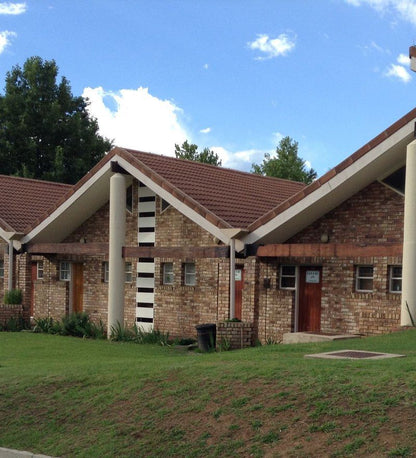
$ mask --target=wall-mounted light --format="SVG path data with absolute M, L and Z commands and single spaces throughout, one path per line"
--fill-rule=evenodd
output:
M 321 239 L 321 243 L 328 243 L 329 239 L 329 235 L 327 233 L 323 233 L 321 236 L 320 241 Z

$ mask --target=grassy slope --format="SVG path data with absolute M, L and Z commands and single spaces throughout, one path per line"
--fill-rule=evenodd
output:
M 381 337 L 324 344 L 272 346 L 212 354 L 186 354 L 173 349 L 146 345 L 122 344 L 26 333 L 0 333 L 0 446 L 20 449 L 57 456 L 269 456 L 408 456 L 416 454 L 416 429 L 414 425 L 416 398 L 416 331 L 412 330 Z M 406 354 L 406 358 L 376 361 L 316 360 L 305 359 L 304 354 L 345 348 Z

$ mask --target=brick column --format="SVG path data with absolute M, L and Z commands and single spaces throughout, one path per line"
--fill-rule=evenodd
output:
M 124 265 L 124 261 L 122 255 L 122 248 L 125 242 L 126 208 L 126 183 L 124 175 L 116 173 L 110 178 L 110 206 L 109 229 L 109 273 L 108 296 L 108 337 L 110 337 L 112 327 L 117 325 L 117 323 L 124 324 L 124 278 L 125 274 Z

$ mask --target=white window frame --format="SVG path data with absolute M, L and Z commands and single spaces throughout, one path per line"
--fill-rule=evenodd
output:
M 133 273 L 132 262 L 127 261 L 126 263 L 125 261 L 125 283 L 132 283 L 133 279 Z
M 162 266 L 162 284 L 165 285 L 173 285 L 174 283 L 174 271 L 173 262 L 164 262 Z
M 374 266 L 370 265 L 357 265 L 356 268 L 356 291 L 359 292 L 363 292 L 367 293 L 375 291 L 374 290 Z M 363 280 L 371 280 L 372 282 L 372 289 L 361 289 L 360 286 L 360 281 Z M 372 275 L 370 276 L 365 276 L 360 274 L 360 269 L 362 268 L 371 268 L 372 270 Z
M 4 261 L 2 258 L 0 261 L 0 278 L 4 278 Z
M 71 279 L 71 263 L 68 261 L 60 261 L 59 268 L 59 277 L 60 281 L 70 281 Z
M 36 278 L 39 280 L 43 280 L 44 276 L 44 265 L 43 261 L 37 261 L 37 271 Z
M 108 283 L 109 281 L 109 263 L 110 262 L 106 261 L 102 263 L 103 275 L 103 281 L 104 283 Z
M 402 269 L 402 266 L 396 265 L 392 266 L 390 266 L 389 271 L 389 292 L 395 294 L 401 294 L 402 292 L 402 271 L 400 276 L 394 274 L 394 269 L 398 268 Z M 400 281 L 400 289 L 398 290 L 394 290 L 393 285 L 394 281 Z
M 280 265 L 279 286 L 280 289 L 285 290 L 296 290 L 297 286 L 297 266 L 291 265 Z M 294 286 L 283 286 L 282 281 L 285 278 L 294 278 Z M 289 267 L 294 269 L 294 273 L 292 274 L 284 274 L 284 269 Z
M 184 280 L 184 285 L 187 286 L 195 286 L 196 284 L 196 266 L 194 262 L 187 262 L 183 264 Z

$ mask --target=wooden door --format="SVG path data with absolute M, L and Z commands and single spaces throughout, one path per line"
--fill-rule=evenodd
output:
M 244 271 L 243 266 L 236 266 L 235 269 L 235 318 L 239 319 L 240 321 L 242 318 L 242 295 L 244 284 Z
M 30 311 L 30 316 L 32 317 L 34 316 L 35 296 L 35 282 L 37 279 L 37 263 L 32 261 L 31 266 L 31 290 Z
M 299 298 L 298 331 L 320 331 L 321 313 L 322 278 L 322 267 L 318 267 L 314 266 L 310 267 L 301 266 L 299 270 Z
M 72 285 L 72 313 L 79 313 L 83 311 L 83 263 L 72 263 L 72 275 L 71 279 Z

